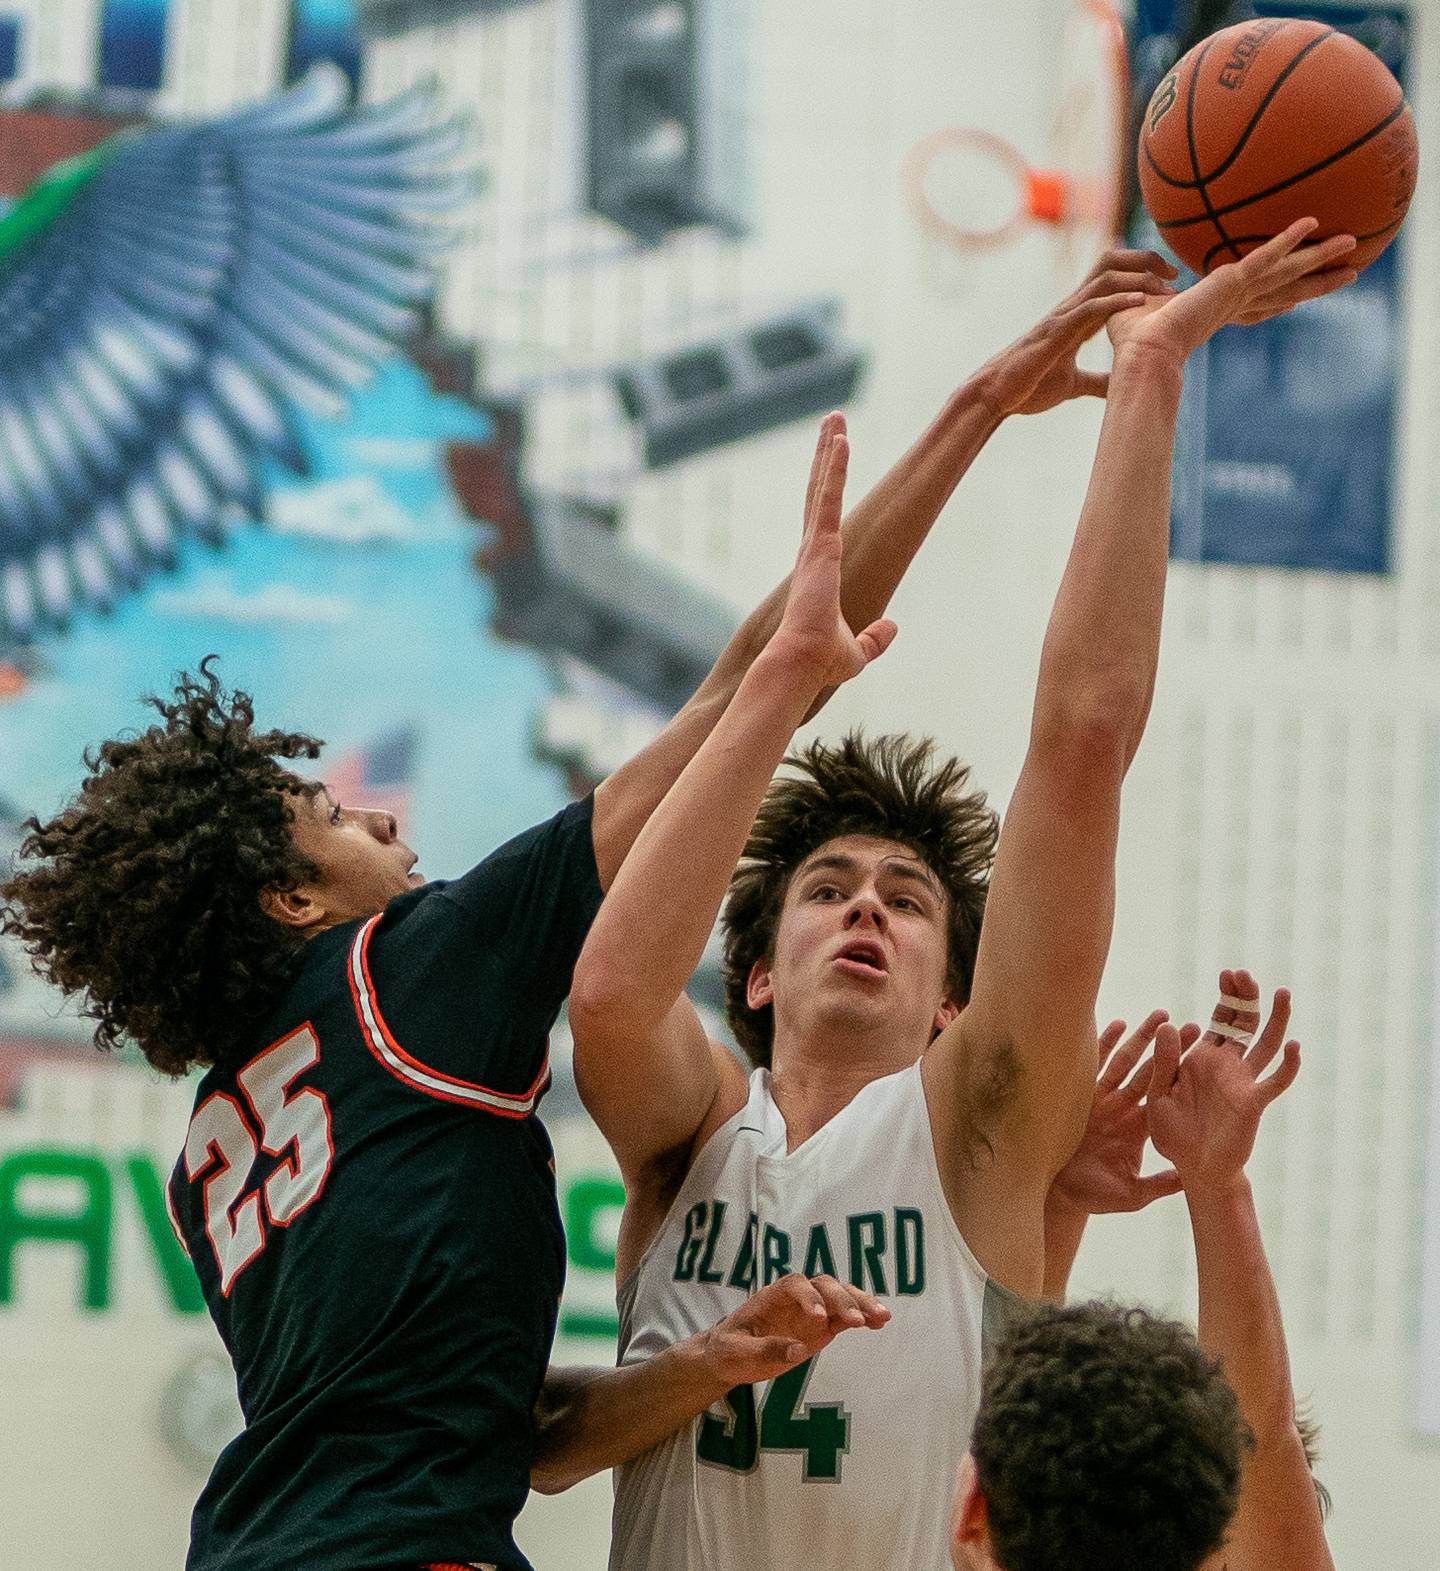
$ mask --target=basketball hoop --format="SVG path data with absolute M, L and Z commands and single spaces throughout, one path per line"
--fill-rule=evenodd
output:
M 1062 50 L 1062 71 L 1079 70 L 1076 78 L 1062 83 L 1051 133 L 1051 167 L 1036 167 L 1007 139 L 978 127 L 946 127 L 927 135 L 908 152 L 901 170 L 905 196 L 913 217 L 934 239 L 963 252 L 979 252 L 1007 245 L 1033 224 L 1046 225 L 1072 238 L 1078 231 L 1096 231 L 1103 247 L 1123 229 L 1125 194 L 1124 170 L 1130 154 L 1129 66 L 1123 20 L 1110 0 L 1076 0 L 1066 31 L 1080 34 L 1081 47 L 1068 35 Z M 991 224 L 968 225 L 938 206 L 932 184 L 938 162 L 963 154 L 998 169 L 1014 186 L 1014 204 L 1003 218 Z

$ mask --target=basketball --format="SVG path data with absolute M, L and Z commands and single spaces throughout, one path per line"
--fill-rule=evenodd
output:
M 1400 229 L 1417 182 L 1418 149 L 1412 113 L 1400 84 L 1375 54 L 1353 38 L 1316 20 L 1258 19 L 1224 28 L 1195 46 L 1160 83 L 1147 109 L 1139 140 L 1138 169 L 1142 197 L 1166 244 L 1197 274 L 1238 259 L 1303 216 L 1320 220 L 1316 241 L 1338 234 L 1355 234 L 1359 246 L 1345 264 L 1361 270 L 1381 254 Z

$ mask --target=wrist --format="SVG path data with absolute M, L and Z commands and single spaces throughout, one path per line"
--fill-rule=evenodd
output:
M 722 1400 L 730 1386 L 717 1367 L 717 1361 L 712 1352 L 718 1327 L 711 1327 L 675 1345 L 671 1350 L 676 1360 L 675 1371 L 677 1377 L 702 1408 Z
M 1004 356 L 1003 352 L 966 379 L 952 396 L 952 404 L 956 411 L 972 413 L 985 421 L 989 432 L 993 432 L 1013 413 L 1012 400 L 1006 394 L 1002 369 Z
M 1183 383 L 1184 369 L 1190 350 L 1184 346 L 1154 337 L 1133 337 L 1125 339 L 1115 347 L 1112 369 L 1112 378 L 1117 375 L 1126 380 L 1140 378 L 1173 383 L 1177 390 Z
M 1044 1210 L 1047 1224 L 1053 1221 L 1061 1223 L 1087 1219 L 1091 1213 L 1088 1207 L 1065 1191 L 1062 1186 L 1061 1181 L 1057 1179 L 1051 1186 L 1046 1196 Z
M 751 686 L 784 693 L 808 704 L 825 683 L 827 659 L 810 641 L 790 633 L 782 626 L 756 658 L 747 674 Z
M 1237 1202 L 1254 1203 L 1248 1178 L 1243 1169 L 1231 1170 L 1221 1173 L 1208 1173 L 1203 1170 L 1188 1170 L 1176 1165 L 1187 1204 L 1191 1212 L 1228 1207 Z

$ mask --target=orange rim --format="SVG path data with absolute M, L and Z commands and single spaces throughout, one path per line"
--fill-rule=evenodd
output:
M 1060 171 L 1035 169 L 1010 141 L 977 127 L 945 127 L 926 136 L 911 149 L 903 162 L 902 179 L 906 202 L 916 220 L 935 238 L 963 250 L 986 250 L 1009 244 L 1033 221 L 1062 227 L 1075 219 L 1085 204 L 1071 177 Z M 1002 222 L 987 228 L 965 226 L 942 214 L 934 205 L 926 185 L 931 168 L 939 155 L 963 148 L 982 154 L 1014 177 L 1016 192 L 1015 206 Z M 1123 19 L 1111 0 L 1078 0 L 1078 5 L 1104 34 L 1115 82 L 1117 171 L 1121 171 L 1129 154 L 1129 58 Z M 1122 172 L 1115 182 L 1114 198 L 1106 218 L 1112 236 L 1120 233 L 1125 217 L 1126 187 Z
M 1032 216 L 1026 199 L 1031 171 L 1028 163 L 1011 143 L 992 133 L 976 128 L 947 126 L 926 136 L 907 153 L 902 173 L 907 201 L 915 218 L 936 238 L 964 249 L 984 249 L 1006 244 L 1022 231 Z M 1013 212 L 1000 223 L 988 228 L 976 228 L 960 225 L 938 212 L 927 191 L 927 177 L 938 155 L 964 147 L 987 156 L 1014 176 L 1018 194 Z

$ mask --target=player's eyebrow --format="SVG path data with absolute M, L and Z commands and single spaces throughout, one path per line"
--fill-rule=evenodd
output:
M 936 899 L 943 899 L 943 895 L 934 877 L 923 864 L 896 856 L 886 858 L 881 864 L 881 870 L 888 874 L 920 884 Z M 860 869 L 860 861 L 849 853 L 831 852 L 816 857 L 804 865 L 799 876 L 807 879 L 812 872 L 826 870 L 854 873 Z

